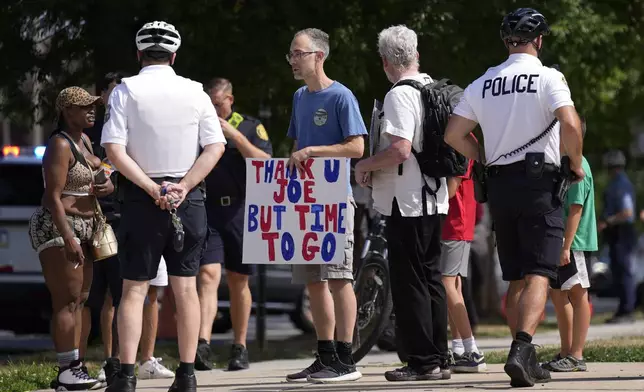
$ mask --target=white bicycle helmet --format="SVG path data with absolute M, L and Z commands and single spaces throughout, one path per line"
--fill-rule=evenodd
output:
M 174 53 L 178 50 L 181 44 L 181 37 L 179 33 L 173 25 L 162 21 L 153 21 L 145 24 L 136 34 L 136 44 L 139 51 L 153 50 Z

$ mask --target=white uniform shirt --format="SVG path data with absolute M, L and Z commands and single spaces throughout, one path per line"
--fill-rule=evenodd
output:
M 101 146 L 110 143 L 125 145 L 128 154 L 149 177 L 183 177 L 193 165 L 199 154 L 199 145 L 204 146 L 216 143 L 226 143 L 216 111 L 207 94 L 203 91 L 202 84 L 176 75 L 172 67 L 163 65 L 151 65 L 143 68 L 138 75 L 124 79 L 111 93 L 106 111 L 106 120 L 102 132 Z
M 560 166 L 560 127 L 559 122 L 546 137 L 524 150 L 510 157 L 500 157 L 524 145 L 542 132 L 555 120 L 554 111 L 565 106 L 574 106 L 568 86 L 562 73 L 552 68 L 543 66 L 537 57 L 527 54 L 512 54 L 504 63 L 490 69 L 465 89 L 463 98 L 453 113 L 479 123 L 483 133 L 487 164 L 504 165 L 524 160 L 527 152 L 545 152 L 545 162 Z
M 418 163 L 413 154 L 403 164 L 403 173 L 399 176 L 398 165 L 386 168 L 373 173 L 372 180 L 374 207 L 381 214 L 389 217 L 392 213 L 392 203 L 395 196 L 398 203 L 401 215 L 405 217 L 417 217 L 423 215 L 423 189 L 424 183 Z M 391 135 L 409 140 L 416 151 L 422 151 L 423 121 L 424 110 L 420 92 L 411 86 L 399 86 L 390 90 L 385 97 L 383 104 L 383 116 L 378 152 L 385 150 L 391 145 Z M 428 193 L 426 195 L 427 203 L 425 207 L 428 214 L 447 214 L 449 206 L 446 179 L 441 177 L 436 199 Z M 415 76 L 402 78 L 415 80 L 425 84 L 433 81 L 427 74 L 420 74 Z M 427 183 L 432 190 L 436 190 L 437 186 L 435 179 L 424 176 Z

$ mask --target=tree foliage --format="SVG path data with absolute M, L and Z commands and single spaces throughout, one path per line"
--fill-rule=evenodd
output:
M 388 87 L 377 51 L 377 35 L 380 30 L 394 24 L 405 24 L 418 32 L 421 68 L 435 77 L 448 77 L 464 87 L 490 67 L 504 61 L 507 53 L 499 38 L 498 30 L 503 14 L 526 4 L 514 0 L 464 1 L 414 0 L 328 0 L 323 1 L 193 0 L 189 1 L 167 0 L 85 0 L 6 0 L 0 7 L 0 55 L 1 59 L 0 86 L 4 94 L 3 111 L 23 121 L 33 116 L 33 100 L 22 92 L 33 77 L 44 83 L 37 100 L 47 108 L 43 120 L 51 119 L 53 98 L 63 85 L 96 83 L 106 72 L 118 69 L 134 73 L 138 71 L 133 36 L 143 23 L 152 20 L 165 20 L 176 25 L 184 38 L 175 67 L 179 74 L 204 82 L 215 76 L 225 76 L 233 82 L 238 110 L 255 115 L 261 105 L 270 106 L 273 116 L 267 128 L 276 144 L 283 140 L 288 124 L 293 93 L 298 86 L 284 58 L 294 33 L 301 28 L 317 27 L 327 31 L 331 38 L 331 53 L 326 66 L 327 73 L 352 89 L 358 98 L 367 122 L 373 98 L 382 98 Z M 642 81 L 643 58 L 641 48 L 644 29 L 644 0 L 541 0 L 529 4 L 546 14 L 554 33 L 545 39 L 542 61 L 547 65 L 559 63 L 571 88 L 578 110 L 588 118 L 589 128 L 586 149 L 600 151 L 609 146 L 624 146 L 631 141 L 630 121 L 639 118 L 644 96 Z

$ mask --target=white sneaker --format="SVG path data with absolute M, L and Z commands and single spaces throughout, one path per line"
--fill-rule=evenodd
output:
M 106 362 L 104 361 L 101 365 L 101 367 L 97 377 L 97 380 L 101 382 L 106 382 L 106 378 L 105 371 Z
M 93 390 L 102 388 L 102 383 L 88 375 L 86 367 L 82 363 L 75 361 L 70 367 L 59 370 L 58 377 L 53 383 L 52 387 L 57 391 L 70 391 Z
M 138 378 L 143 379 L 160 379 L 175 378 L 175 373 L 168 369 L 161 364 L 162 359 L 153 357 L 144 363 L 140 364 L 138 374 Z

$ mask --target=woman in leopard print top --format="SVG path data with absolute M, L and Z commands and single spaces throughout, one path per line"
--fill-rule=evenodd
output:
M 43 173 L 45 188 L 41 206 L 33 215 L 30 222 L 30 234 L 33 248 L 38 252 L 46 284 L 52 296 L 52 335 L 60 367 L 56 385 L 71 390 L 88 390 L 97 386 L 98 381 L 89 376 L 79 357 L 78 351 L 83 303 L 87 299 L 93 274 L 91 255 L 88 248 L 94 229 L 94 198 L 110 194 L 114 188 L 110 180 L 100 185 L 94 183 L 94 172 L 102 162 L 93 154 L 89 140 L 82 130 L 93 127 L 95 119 L 95 104 L 100 101 L 100 97 L 92 96 L 81 87 L 70 87 L 62 90 L 55 102 L 63 127 L 55 131 L 49 141 L 43 159 Z

